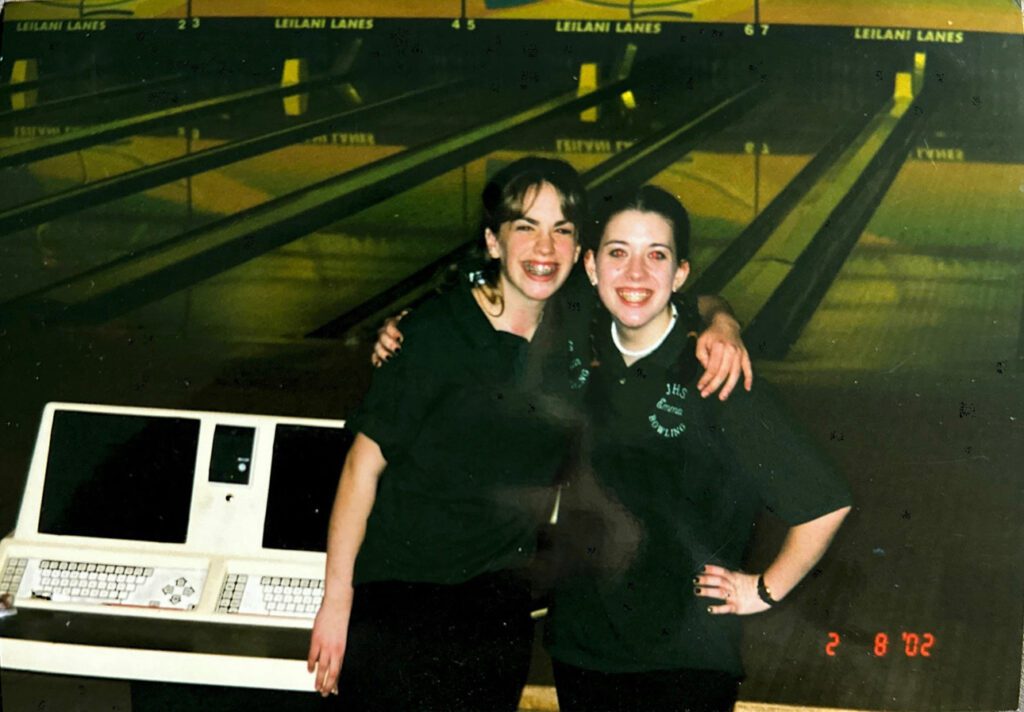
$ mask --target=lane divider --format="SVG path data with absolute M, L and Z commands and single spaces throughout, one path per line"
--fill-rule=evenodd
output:
M 107 142 L 157 126 L 220 111 L 252 101 L 275 96 L 293 94 L 299 88 L 310 88 L 337 83 L 348 73 L 344 71 L 317 76 L 302 85 L 282 86 L 275 84 L 190 103 L 177 107 L 150 112 L 76 130 L 60 136 L 32 139 L 18 143 L 0 151 L 0 168 L 17 166 Z
M 362 101 L 358 94 L 346 94 L 346 99 L 357 106 L 329 116 L 257 136 L 228 143 L 144 167 L 106 179 L 102 179 L 0 212 L 0 236 L 50 221 L 88 207 L 92 207 L 183 178 L 192 176 L 314 137 L 336 131 L 347 122 L 385 110 L 394 110 L 401 104 L 434 95 L 441 96 L 466 82 L 458 81 L 429 85 L 364 106 L 358 106 Z
M 853 142 L 779 224 L 756 253 L 722 289 L 722 294 L 733 306 L 741 321 L 750 321 L 744 337 L 755 356 L 779 359 L 795 340 L 893 179 L 896 169 L 903 163 L 909 144 L 921 124 L 919 117 L 923 114 L 913 90 L 913 76 L 909 73 L 897 73 L 893 96 L 869 122 Z

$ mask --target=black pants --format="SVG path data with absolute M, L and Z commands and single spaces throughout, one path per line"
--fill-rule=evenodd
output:
M 530 617 L 530 593 L 528 584 L 516 574 L 486 574 L 460 585 L 389 582 L 363 584 L 356 587 L 346 650 L 336 700 L 341 710 L 463 710 L 475 712 L 515 711 L 529 670 L 534 625 Z
M 552 660 L 560 712 L 677 712 L 719 712 L 732 710 L 737 699 L 739 680 L 727 673 L 713 670 L 681 669 L 635 673 L 607 673 L 579 668 Z

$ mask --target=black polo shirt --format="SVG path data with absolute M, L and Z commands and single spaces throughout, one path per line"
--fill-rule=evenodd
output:
M 377 497 L 355 568 L 355 583 L 390 580 L 458 584 L 482 573 L 525 565 L 533 552 L 538 527 L 549 517 L 553 503 L 553 482 L 564 455 L 564 430 L 552 398 L 543 391 L 543 375 L 550 353 L 515 335 L 495 330 L 475 302 L 468 285 L 460 285 L 423 306 L 402 322 L 404 337 L 402 352 L 376 371 L 367 397 L 348 425 L 378 443 L 388 463 L 378 485 Z M 555 337 L 537 333 L 549 344 Z
M 577 264 L 561 289 L 552 297 L 545 309 L 545 314 L 534 340 L 536 347 L 544 353 L 543 363 L 545 388 L 550 393 L 557 394 L 573 408 L 581 407 L 581 398 L 589 378 L 589 367 L 593 357 L 590 337 L 592 321 L 599 308 L 596 292 L 589 282 L 582 267 Z
M 550 393 L 559 393 L 573 407 L 581 407 L 581 398 L 587 388 L 592 362 L 596 357 L 593 334 L 597 333 L 598 322 L 608 324 L 607 312 L 600 303 L 596 291 L 590 283 L 581 264 L 577 264 L 564 285 L 549 302 L 534 344 L 545 353 L 544 368 L 545 389 Z M 705 328 L 695 303 L 676 293 L 673 298 L 681 318 L 701 331 Z
M 779 407 L 762 378 L 751 393 L 738 388 L 725 404 L 716 398 L 702 399 L 695 386 L 700 370 L 694 354 L 694 324 L 680 320 L 659 350 L 627 367 L 611 340 L 606 317 L 593 334 L 599 363 L 592 368 L 587 396 L 589 465 L 577 483 L 564 492 L 559 526 L 572 559 L 590 564 L 567 578 L 557 590 L 547 633 L 551 656 L 571 665 L 608 672 L 631 672 L 686 668 L 713 669 L 743 675 L 739 652 L 740 618 L 730 615 L 714 616 L 706 612 L 710 600 L 694 596 L 692 579 L 707 563 L 740 569 L 758 511 L 765 506 L 790 525 L 803 523 L 849 504 L 847 486 L 802 429 Z

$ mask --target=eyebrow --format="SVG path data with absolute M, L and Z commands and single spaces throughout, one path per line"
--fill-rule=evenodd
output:
M 629 242 L 622 240 L 607 240 L 602 245 L 602 247 L 613 245 L 631 246 Z M 674 251 L 672 247 L 665 243 L 653 243 L 648 247 L 660 247 L 672 252 Z
M 539 225 L 539 221 L 528 217 L 524 215 L 517 218 L 513 221 L 523 220 L 533 225 Z M 555 227 L 561 226 L 567 224 L 574 225 L 574 221 L 567 219 L 563 219 L 556 222 Z

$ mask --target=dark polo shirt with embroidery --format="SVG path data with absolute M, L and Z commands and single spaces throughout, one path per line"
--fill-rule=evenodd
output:
M 549 302 L 535 344 L 542 344 L 545 352 L 545 387 L 548 393 L 560 393 L 574 406 L 582 406 L 580 399 L 586 391 L 590 375 L 590 367 L 595 355 L 595 344 L 591 334 L 597 333 L 598 322 L 602 323 L 606 332 L 608 327 L 608 313 L 601 304 L 581 265 L 577 264 L 566 283 Z M 680 295 L 674 295 L 674 301 L 681 318 L 700 332 L 705 328 L 695 304 Z M 568 366 L 568 379 L 565 373 Z
M 801 428 L 780 408 L 762 378 L 750 394 L 738 388 L 727 402 L 701 398 L 695 386 L 700 369 L 694 354 L 694 324 L 680 319 L 659 350 L 627 367 L 611 340 L 607 317 L 597 325 L 594 336 L 599 365 L 592 367 L 586 400 L 589 422 L 588 444 L 589 462 L 577 482 L 563 493 L 559 526 L 570 561 L 585 562 L 557 588 L 546 635 L 552 657 L 579 667 L 610 672 L 633 672 L 683 668 L 713 669 L 743 675 L 739 651 L 740 617 L 706 613 L 710 600 L 693 595 L 692 579 L 707 563 L 740 569 L 758 511 L 764 506 L 791 525 L 803 523 L 847 505 L 850 499 L 845 483 Z
M 457 584 L 482 573 L 525 565 L 534 550 L 538 527 L 550 516 L 554 493 L 552 485 L 564 456 L 564 425 L 541 384 L 551 355 L 539 344 L 558 340 L 547 331 L 538 331 L 534 346 L 518 336 L 494 330 L 466 285 L 460 285 L 416 310 L 402 322 L 403 350 L 374 374 L 371 389 L 348 426 L 378 443 L 388 464 L 379 482 L 377 497 L 355 568 L 355 582 L 394 580 Z M 558 352 L 564 367 L 564 342 Z

